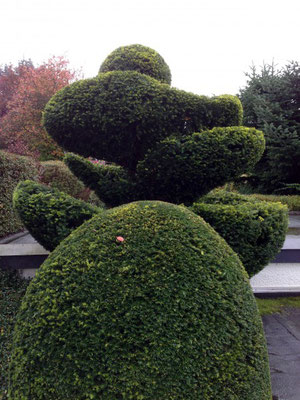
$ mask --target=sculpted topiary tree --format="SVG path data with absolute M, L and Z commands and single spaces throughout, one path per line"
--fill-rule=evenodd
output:
M 286 222 L 286 209 L 276 205 L 266 210 L 247 199 L 225 195 L 194 202 L 214 188 L 237 177 L 257 162 L 264 149 L 263 133 L 252 128 L 241 127 L 242 108 L 238 98 L 231 96 L 208 97 L 195 95 L 170 87 L 170 70 L 160 55 L 145 46 L 136 45 L 119 48 L 105 60 L 97 77 L 77 82 L 57 93 L 46 106 L 43 120 L 47 131 L 65 150 L 78 153 L 65 156 L 69 168 L 110 207 L 130 203 L 104 211 L 78 209 L 81 218 L 87 213 L 97 214 L 72 232 L 53 252 L 39 271 L 25 298 L 16 328 L 11 368 L 10 399 L 137 399 L 271 400 L 267 356 L 262 327 L 247 276 L 238 257 L 220 236 L 197 215 L 205 212 L 211 221 L 224 222 L 223 236 L 230 238 L 231 223 L 236 216 L 227 203 L 238 204 L 238 229 L 246 237 L 247 226 L 251 226 L 251 243 L 244 258 L 247 262 L 256 241 L 269 244 L 273 227 L 281 227 L 281 237 L 272 242 L 272 251 L 282 244 Z M 37 200 L 39 188 L 26 183 L 15 192 L 15 202 L 20 211 Z M 44 235 L 46 242 L 50 240 L 60 201 L 67 207 L 70 202 L 56 193 L 43 193 L 43 201 L 48 198 L 55 203 L 55 216 L 49 214 L 49 223 Z M 69 233 L 67 212 L 63 212 L 60 231 Z M 93 164 L 86 160 L 87 156 L 107 160 L 107 165 Z M 269 213 L 276 215 L 269 230 L 262 223 Z M 191 205 L 193 212 L 185 207 L 150 200 L 160 200 Z M 219 216 L 211 219 L 210 210 L 215 204 Z M 45 203 L 38 213 L 52 213 Z M 77 210 L 80 204 L 72 204 L 72 210 Z M 252 210 L 245 207 L 250 201 Z
M 242 119 L 242 105 L 236 97 L 227 95 L 211 98 L 195 95 L 169 86 L 171 76 L 169 68 L 161 56 L 153 50 L 141 45 L 132 45 L 119 48 L 110 54 L 103 63 L 96 78 L 79 81 L 60 91 L 49 101 L 44 114 L 44 123 L 48 132 L 64 149 L 82 154 L 66 154 L 65 161 L 70 169 L 110 207 L 138 200 L 164 200 L 172 203 L 190 205 L 197 200 L 193 211 L 208 219 L 208 206 L 199 204 L 199 196 L 205 195 L 212 189 L 236 178 L 254 166 L 264 151 L 264 134 L 256 129 L 240 126 Z M 214 208 L 210 207 L 213 218 L 209 217 L 209 221 L 241 257 L 249 274 L 254 275 L 273 258 L 283 244 L 287 223 L 287 210 L 279 205 L 269 205 L 267 210 L 264 204 L 249 205 L 251 210 L 239 207 L 239 217 L 218 201 L 218 212 L 214 213 Z M 44 234 L 49 249 L 57 244 L 58 238 L 53 236 L 52 229 Z M 111 162 L 105 165 L 93 164 L 81 156 L 91 156 Z M 41 240 L 28 217 L 24 222 L 37 240 Z M 69 232 L 72 226 L 64 212 L 64 220 L 59 223 L 69 225 L 61 232 Z M 19 203 L 15 204 L 21 215 L 28 214 Z M 249 224 L 254 228 L 249 230 Z M 237 234 L 232 234 L 233 228 Z

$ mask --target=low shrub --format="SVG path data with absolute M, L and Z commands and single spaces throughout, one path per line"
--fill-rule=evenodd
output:
M 38 164 L 30 158 L 15 155 L 4 151 L 0 151 L 0 238 L 24 229 L 23 223 L 21 221 L 13 208 L 12 201 L 13 192 L 18 182 L 22 180 L 29 179 L 38 180 Z
M 29 282 L 28 280 L 21 279 L 16 271 L 5 271 L 0 268 L 0 400 L 7 400 L 8 380 L 8 366 L 11 355 L 11 351 L 13 331 L 17 312 L 21 304 L 21 301 L 24 295 Z
M 219 233 L 239 256 L 250 277 L 254 275 L 275 258 L 276 254 L 280 251 L 284 242 L 288 224 L 288 208 L 280 203 L 266 203 L 250 196 L 243 196 L 236 193 L 221 191 L 217 191 L 201 198 L 191 206 L 191 210 L 203 218 Z
M 14 192 L 13 199 L 13 204 L 24 224 L 32 236 L 46 249 L 51 251 L 66 237 L 76 228 L 96 214 L 101 212 L 102 209 L 75 198 L 57 190 L 49 188 L 45 186 L 32 181 L 27 180 L 19 183 Z
M 53 252 L 39 270 L 26 293 L 16 325 L 10 371 L 10 400 L 121 399 L 158 399 L 271 400 L 268 360 L 262 325 L 246 273 L 238 257 L 219 235 L 200 218 L 186 208 L 165 203 L 145 201 L 114 208 L 94 217 L 69 235 Z
M 171 73 L 169 67 L 161 56 L 154 50 L 148 47 L 137 44 L 132 45 L 123 46 L 116 49 L 105 59 L 100 68 L 99 72 L 106 72 L 118 70 L 119 71 L 124 71 L 133 70 L 150 76 L 158 80 L 163 83 L 171 84 Z
M 40 174 L 40 183 L 44 184 L 50 187 L 66 193 L 78 199 L 80 199 L 97 206 L 103 206 L 103 202 L 88 188 L 76 177 L 62 161 L 47 161 L 41 163 Z

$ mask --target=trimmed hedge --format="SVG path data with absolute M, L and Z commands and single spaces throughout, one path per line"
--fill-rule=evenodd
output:
M 13 192 L 19 181 L 26 179 L 38 179 L 38 164 L 30 158 L 18 156 L 13 154 L 2 151 L 0 151 L 0 238 L 24 229 L 24 227 L 13 208 L 12 201 Z
M 46 106 L 44 114 L 44 124 L 47 131 L 65 150 L 77 153 L 80 148 L 80 154 L 86 157 L 90 156 L 115 163 L 125 167 L 131 171 L 135 171 L 138 161 L 142 160 L 149 149 L 155 147 L 157 143 L 171 135 L 183 136 L 219 125 L 226 126 L 241 125 L 241 105 L 238 98 L 227 96 L 226 105 L 217 98 L 209 98 L 192 94 L 173 88 L 150 77 L 134 71 L 115 71 L 100 74 L 97 78 L 82 80 L 62 89 L 53 96 Z
M 123 46 L 116 49 L 105 59 L 100 68 L 99 72 L 106 72 L 118 70 L 119 71 L 124 71 L 133 70 L 150 76 L 158 80 L 163 83 L 171 84 L 171 73 L 169 67 L 161 56 L 154 50 L 148 47 L 137 44 L 132 45 Z
M 191 210 L 203 218 L 219 233 L 239 256 L 250 277 L 254 275 L 264 268 L 267 264 L 273 260 L 283 246 L 288 226 L 288 208 L 280 203 L 266 203 L 247 196 L 243 196 L 233 193 L 219 191 L 203 197 L 193 204 Z
M 16 324 L 10 372 L 10 400 L 119 399 L 158 399 L 271 400 L 268 360 L 262 325 L 246 273 L 238 257 L 219 235 L 200 218 L 186 208 L 159 202 L 137 202 L 106 211 L 88 221 L 68 236 L 43 264 L 27 290 Z
M 47 161 L 41 163 L 40 174 L 40 178 L 39 176 L 40 183 L 44 184 L 50 187 L 66 193 L 69 195 L 97 206 L 104 206 L 103 202 L 89 189 L 78 179 L 62 161 L 56 161 Z
M 172 137 L 160 142 L 154 150 L 148 152 L 144 160 L 138 163 L 136 174 L 129 175 L 124 168 L 114 165 L 96 165 L 75 154 L 67 154 L 64 160 L 73 173 L 77 176 L 103 200 L 107 205 L 114 206 L 126 203 L 134 200 L 149 199 L 157 199 L 178 204 L 182 203 L 190 204 L 197 198 L 214 188 L 234 179 L 244 172 L 252 168 L 262 155 L 265 143 L 263 133 L 252 128 L 238 127 L 227 127 L 225 128 L 215 128 L 209 131 L 205 131 L 180 138 Z
M 216 187 L 234 179 L 254 166 L 263 153 L 265 145 L 263 133 L 252 128 L 238 127 L 227 127 L 225 128 L 214 128 L 209 131 L 205 131 L 180 138 L 168 138 L 158 144 L 154 151 L 149 151 L 144 160 L 139 163 L 137 169 L 137 180 L 143 188 L 143 198 L 156 199 L 177 203 L 191 204 L 195 199 Z
M 94 164 L 86 159 L 77 155 L 72 153 L 69 153 L 65 155 L 64 161 L 69 168 L 86 186 L 95 191 L 96 195 L 104 201 L 107 206 L 111 207 L 129 202 L 136 196 L 136 186 L 132 181 L 125 169 L 120 166 L 114 165 L 106 165 Z
M 49 188 L 45 186 L 32 181 L 27 180 L 19 183 L 14 192 L 13 199 L 13 204 L 24 224 L 32 236 L 46 249 L 51 251 L 66 237 L 77 227 L 96 214 L 102 211 L 100 208 L 91 205 L 57 190 Z
M 300 211 L 300 195 L 275 195 L 257 194 L 253 194 L 249 197 L 254 198 L 262 201 L 271 202 L 280 202 L 288 206 L 289 211 Z

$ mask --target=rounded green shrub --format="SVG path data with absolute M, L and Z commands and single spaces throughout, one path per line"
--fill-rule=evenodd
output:
M 171 74 L 170 69 L 162 57 L 154 50 L 148 47 L 138 44 L 119 47 L 115 50 L 105 59 L 100 68 L 100 72 L 106 72 L 118 70 L 119 71 L 126 71 L 131 70 L 148 75 L 162 82 L 162 83 L 171 84 Z
M 212 99 L 204 96 L 200 96 L 170 87 L 150 77 L 134 71 L 114 71 L 101 74 L 96 78 L 78 81 L 56 93 L 48 103 L 44 113 L 44 124 L 47 131 L 65 150 L 76 153 L 80 151 L 81 155 L 85 157 L 91 156 L 98 159 L 116 163 L 128 169 L 131 173 L 135 172 L 137 163 L 144 159 L 146 153 L 160 142 L 170 136 L 184 136 L 220 125 L 225 126 L 237 125 L 237 118 L 239 111 L 239 100 L 235 99 L 230 100 L 233 104 L 232 108 L 237 110 L 231 113 L 227 112 L 227 108 L 223 109 L 223 102 L 218 103 L 216 98 Z M 215 107 L 219 107 L 218 118 L 212 118 Z
M 101 212 L 102 209 L 75 198 L 57 190 L 53 189 L 32 181 L 27 180 L 19 183 L 14 192 L 13 197 L 13 204 L 24 224 L 32 236 L 46 249 L 51 251 L 66 237 L 76 228 L 96 214 Z
M 218 191 L 207 195 L 201 198 L 191 206 L 191 210 L 203 218 L 219 233 L 239 256 L 244 266 L 250 277 L 254 275 L 264 268 L 267 264 L 273 260 L 283 245 L 288 226 L 288 211 L 287 207 L 280 203 L 268 203 L 257 200 L 251 197 L 223 191 Z
M 39 165 L 32 159 L 3 151 L 0 151 L 0 238 L 24 229 L 24 226 L 14 209 L 12 203 L 13 192 L 15 188 L 20 180 L 31 179 L 37 180 L 39 175 Z
M 238 257 L 218 234 L 200 218 L 186 208 L 166 203 L 145 201 L 133 203 L 106 211 L 96 216 L 71 233 L 54 251 L 42 266 L 26 293 L 16 324 L 10 373 L 9 400 L 122 399 L 149 399 L 271 400 L 270 381 L 266 348 L 262 325 L 246 273 Z

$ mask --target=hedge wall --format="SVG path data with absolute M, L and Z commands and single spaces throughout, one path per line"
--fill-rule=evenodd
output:
M 0 238 L 24 229 L 24 227 L 13 208 L 12 202 L 13 192 L 19 181 L 26 179 L 30 179 L 37 180 L 39 175 L 38 166 L 32 159 L 15 155 L 0 150 Z
M 197 399 L 218 400 L 270 400 L 271 396 L 268 360 L 261 319 L 244 269 L 237 256 L 214 230 L 200 218 L 186 208 L 159 202 L 137 202 L 106 211 L 88 221 L 68 236 L 50 255 L 27 290 L 16 324 L 10 373 L 10 400 L 120 399 L 175 400 Z

